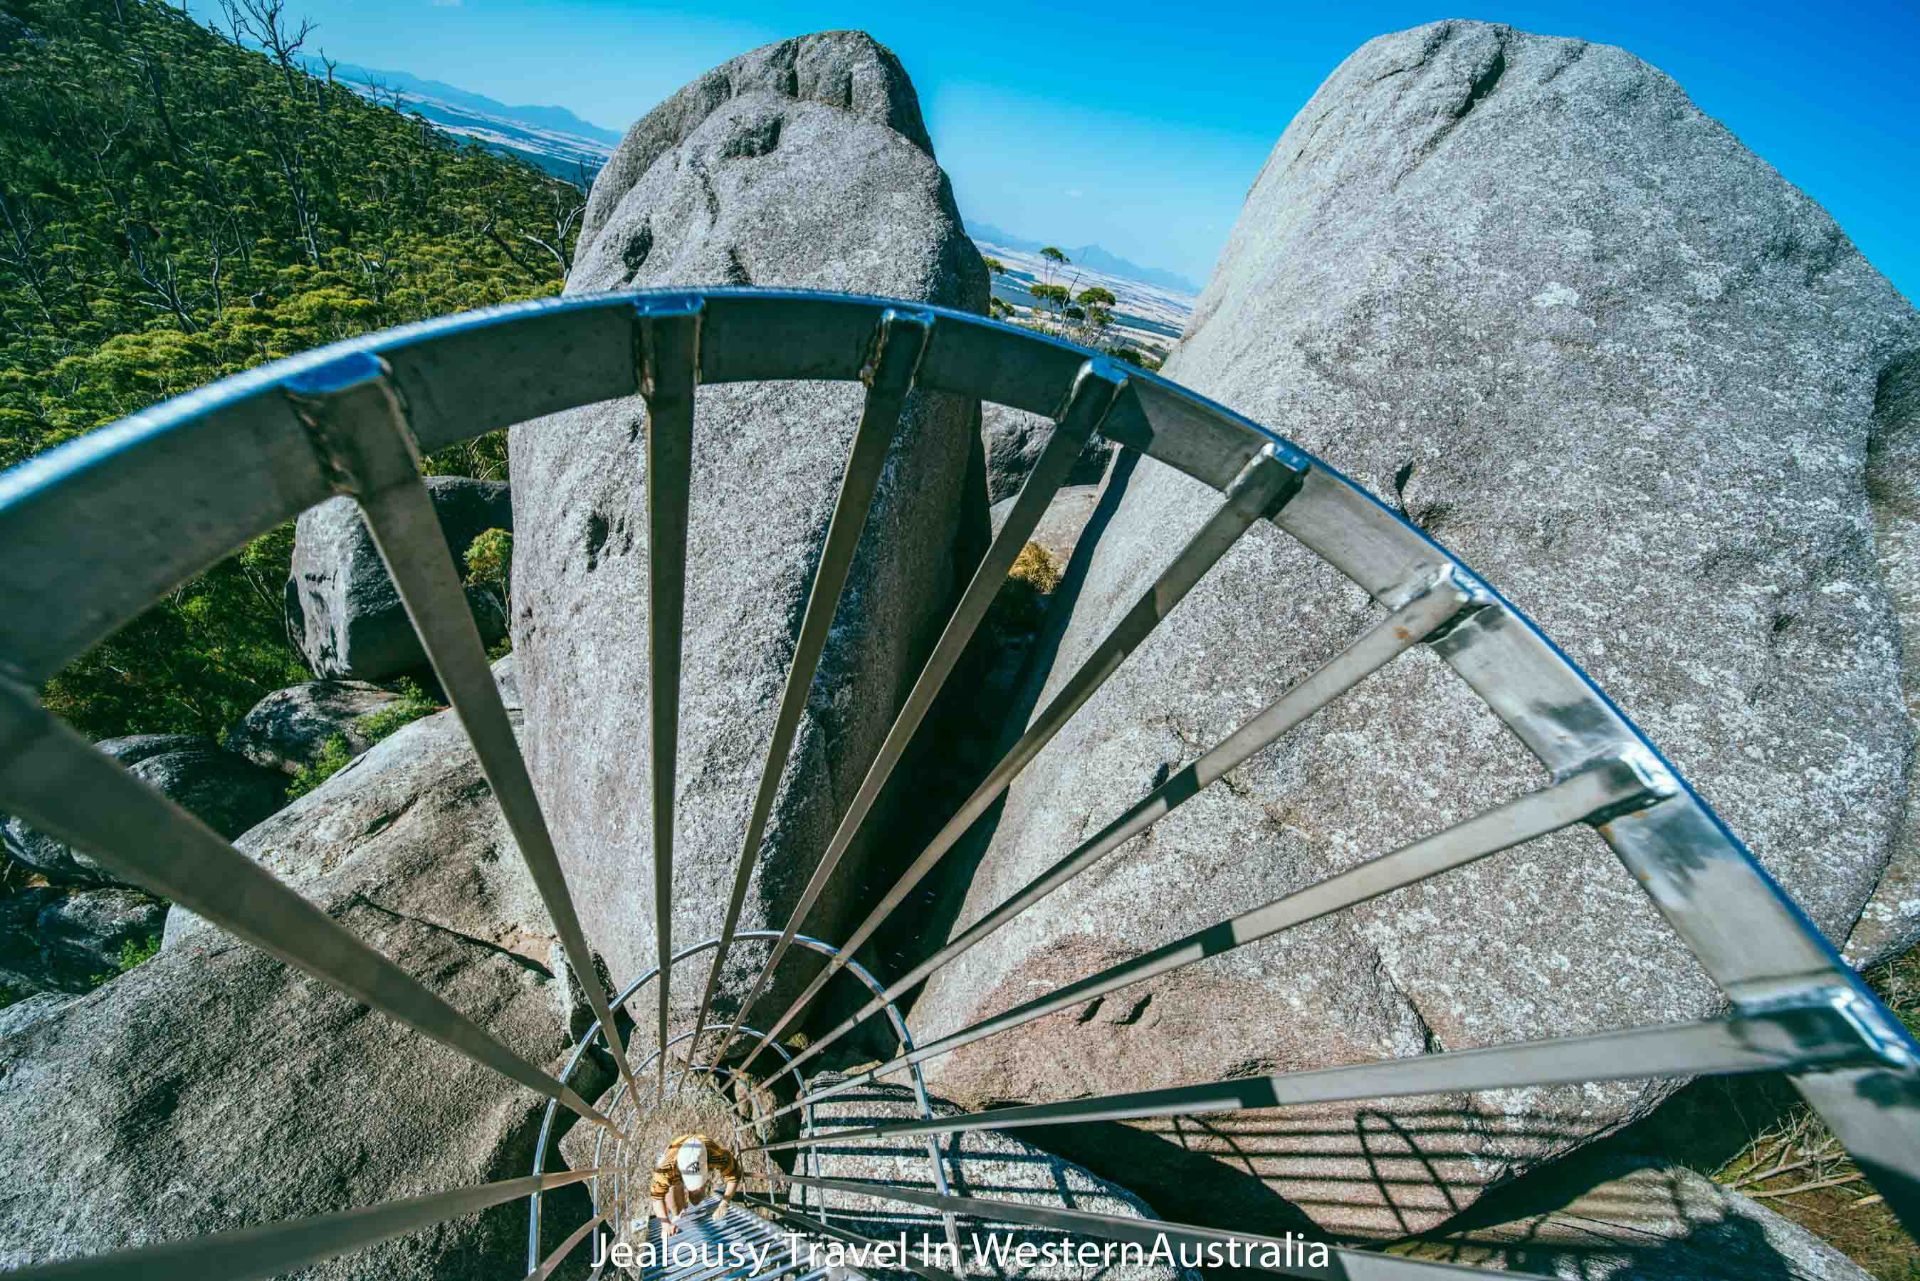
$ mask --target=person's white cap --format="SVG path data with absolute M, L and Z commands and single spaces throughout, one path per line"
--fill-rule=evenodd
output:
M 708 1161 L 704 1142 L 698 1139 L 690 1139 L 681 1144 L 676 1156 L 676 1164 L 684 1187 L 690 1193 L 702 1190 L 707 1179 Z

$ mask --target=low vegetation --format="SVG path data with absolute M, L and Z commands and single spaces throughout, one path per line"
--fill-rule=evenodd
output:
M 386 739 L 407 725 L 442 710 L 442 705 L 430 698 L 417 682 L 403 679 L 394 686 L 400 696 L 397 701 L 358 718 L 353 727 L 369 747 Z M 327 738 L 314 762 L 297 769 L 287 790 L 288 799 L 292 800 L 311 792 L 346 766 L 354 757 L 352 746 L 344 735 L 336 734 Z
M 137 939 L 130 939 L 123 943 L 115 962 L 115 969 L 110 972 L 94 975 L 92 981 L 96 986 L 127 972 L 158 954 L 162 940 L 159 934 Z
M 1920 1281 L 1920 1244 L 1908 1235 L 1837 1139 L 1805 1104 L 1791 1100 L 1782 1086 L 1772 1093 L 1773 1108 L 1736 1103 L 1729 1110 L 1736 1123 L 1744 1123 L 1749 1137 L 1738 1153 L 1712 1171 L 1716 1180 L 1790 1218 L 1830 1242 L 1881 1281 Z M 1920 1036 L 1920 949 L 1867 972 L 1866 979 L 1910 1031 Z
M 264 362 L 371 330 L 458 310 L 558 292 L 583 193 L 523 163 L 447 139 L 420 118 L 366 102 L 344 86 L 301 70 L 311 31 L 285 17 L 282 0 L 228 0 L 210 28 L 159 0 L 10 0 L 0 15 L 0 467 L 6 467 L 157 401 Z M 291 530 L 270 533 L 193 581 L 50 682 L 44 694 L 51 708 L 94 738 L 137 732 L 221 733 L 264 694 L 306 678 L 282 620 Z M 490 477 L 504 473 L 504 437 L 495 435 L 431 460 L 430 469 Z
M 1027 542 L 1009 569 L 1006 582 L 995 599 L 987 623 L 995 632 L 1026 635 L 1037 631 L 1044 618 L 1049 598 L 1061 581 L 1061 572 L 1046 549 L 1034 542 Z

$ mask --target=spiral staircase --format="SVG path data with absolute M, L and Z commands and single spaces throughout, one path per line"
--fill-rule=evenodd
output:
M 1744 1073 L 1783 1073 L 1838 1136 L 1909 1232 L 1920 1234 L 1920 1048 L 1660 753 L 1526 617 L 1455 558 L 1337 472 L 1268 431 L 1154 375 L 1028 331 L 933 307 L 824 293 L 713 289 L 572 297 L 450 317 L 336 345 L 222 381 L 77 440 L 0 478 L 0 807 L 93 854 L 100 864 L 549 1100 L 535 1169 L 523 1178 L 22 1269 L 15 1277 L 264 1277 L 296 1269 L 496 1204 L 530 1199 L 529 1277 L 548 1276 L 589 1240 L 659 1241 L 641 1208 L 651 1160 L 632 1122 L 671 1091 L 736 1082 L 751 1205 L 718 1224 L 696 1214 L 686 1242 L 848 1240 L 858 1235 L 773 1194 L 805 1187 L 814 1207 L 840 1196 L 911 1204 L 955 1222 L 1036 1227 L 1109 1242 L 1275 1246 L 1275 1237 L 952 1194 L 938 1139 L 970 1131 L 1206 1115 L 1301 1104 L 1573 1082 Z M 596 974 L 558 857 L 419 472 L 421 455 L 499 427 L 636 392 L 645 398 L 656 966 L 617 994 L 583 982 L 596 1021 L 558 1077 L 526 1059 L 45 711 L 34 692 L 53 674 L 181 583 L 254 538 L 338 493 L 355 497 L 541 895 L 574 975 Z M 1582 823 L 1596 830 L 1727 998 L 1722 1018 L 936 1116 L 918 1076 L 922 1062 L 1052 1013 Z M 1548 770 L 1540 789 L 917 1047 L 893 1004 L 931 974 L 1331 703 L 1416 646 L 1440 656 Z M 1075 713 L 1248 529 L 1267 521 L 1368 591 L 1380 613 L 1348 646 L 909 971 L 883 981 L 853 956 Z M 685 577 L 695 389 L 699 384 L 821 379 L 863 382 L 866 398 L 801 624 L 720 936 L 676 951 L 671 937 L 677 725 Z M 1055 430 L 964 591 L 783 930 L 737 929 L 755 857 L 905 399 L 913 390 L 946 392 L 1052 416 Z M 837 944 L 799 933 L 1084 444 L 1094 432 L 1218 490 L 1219 507 L 1107 634 L 861 924 Z M 928 1188 L 804 1175 L 792 1158 L 810 1148 L 924 1139 Z M 774 1138 L 779 1120 L 866 1083 L 906 1072 L 918 1117 Z M 805 1066 L 875 1015 L 887 1016 L 900 1051 L 890 1061 L 825 1086 Z M 1473 1269 L 1342 1247 L 1322 1266 L 1280 1267 L 1291 1275 L 1389 1279 Z M 760 1264 L 655 1264 L 650 1275 L 672 1281 L 825 1275 L 789 1243 Z M 827 958 L 816 977 L 764 1030 L 741 1025 L 793 949 Z M 858 1009 L 795 1055 L 782 1040 L 835 980 L 862 988 Z M 587 1182 L 594 1216 L 542 1255 L 540 1193 Z M 560 1108 L 598 1128 L 600 1158 L 587 1169 L 550 1169 Z M 717 1002 L 725 958 L 747 941 L 767 953 L 744 991 Z M 620 1085 L 598 1105 L 570 1084 L 589 1053 L 612 1060 Z M 673 981 L 703 993 L 691 1027 L 671 1027 Z M 147 555 L 124 555 L 124 529 L 166 530 Z

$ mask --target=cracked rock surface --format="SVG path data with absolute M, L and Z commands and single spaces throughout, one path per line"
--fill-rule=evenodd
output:
M 912 87 L 893 55 L 860 32 L 836 32 L 790 40 L 748 53 L 699 78 L 634 125 L 594 186 L 568 294 L 639 286 L 746 284 L 860 291 L 984 311 L 988 279 L 929 144 Z M 652 964 L 655 952 L 647 719 L 649 679 L 644 407 L 637 397 L 514 427 L 511 441 L 516 523 L 513 636 L 530 763 L 589 933 L 622 983 Z M 675 940 L 688 943 L 718 934 L 783 685 L 862 402 L 858 384 L 785 383 L 702 386 L 695 425 L 680 728 Z M 977 406 L 948 397 L 915 396 L 897 431 L 739 922 L 746 929 L 783 926 L 943 622 L 960 583 L 985 544 L 986 508 Z M 810 919 L 816 934 L 837 930 L 886 816 L 876 815 Z M 698 1001 L 707 963 L 698 961 L 675 999 Z M 782 984 L 807 977 L 799 959 L 782 968 Z M 727 984 L 738 995 L 752 976 L 744 972 Z
M 1373 40 L 1338 68 L 1273 149 L 1167 375 L 1312 449 L 1445 543 L 1531 615 L 1650 733 L 1830 937 L 1870 956 L 1912 936 L 1916 917 L 1904 816 L 1910 741 L 1901 623 L 1920 617 L 1901 540 L 1913 540 L 1916 315 L 1821 210 L 1691 103 L 1672 79 L 1619 49 L 1452 21 Z M 962 1102 L 1058 1099 L 1704 1017 L 1721 1006 L 1698 967 L 1603 845 L 1582 828 L 989 1039 L 926 1066 L 933 1086 Z M 921 1044 L 1042 991 L 1308 885 L 1546 782 L 1536 764 L 1434 656 L 1417 650 L 1206 791 L 930 981 L 910 1020 Z M 1020 778 L 959 914 L 962 927 L 1013 892 L 1351 640 L 1380 614 L 1361 593 L 1272 528 L 1245 538 Z M 1497 1183 L 1651 1109 L 1667 1087 L 1626 1083 L 1402 1100 L 1048 1135 L 1046 1143 L 1103 1172 L 1122 1153 L 1134 1187 L 1171 1214 L 1200 1186 L 1221 1219 L 1250 1227 L 1295 1210 L 1331 1229 L 1390 1236 L 1430 1228 Z M 1143 461 L 1100 541 L 1046 685 L 1050 695 L 1219 501 L 1182 475 Z
M 544 1099 L 175 907 L 161 954 L 79 999 L 38 1009 L 0 1033 L 0 1169 L 34 1172 L 0 1194 L 0 1268 L 150 1243 L 526 1175 Z M 446 712 L 403 729 L 237 842 L 301 893 L 531 1062 L 555 1071 L 570 1040 L 546 958 L 552 931 L 454 715 Z M 519 1273 L 524 1268 L 525 1206 L 515 1202 L 342 1257 L 302 1274 L 315 1277 L 451 1278 Z M 578 1190 L 548 1194 L 554 1243 L 585 1215 Z

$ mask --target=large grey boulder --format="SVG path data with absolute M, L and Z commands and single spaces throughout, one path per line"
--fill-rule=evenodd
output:
M 544 1099 L 174 908 L 167 945 L 154 959 L 0 1040 L 0 1169 L 27 1173 L 0 1190 L 0 1268 L 436 1192 L 528 1173 Z M 243 849 L 529 1060 L 555 1071 L 569 1043 L 544 961 L 553 934 L 455 717 L 443 714 L 401 730 L 244 838 Z M 317 1266 L 311 1277 L 459 1278 L 510 1274 L 524 1267 L 526 1209 L 518 1201 Z M 560 1234 L 579 1222 L 580 1194 L 550 1194 L 547 1205 Z
M 371 747 L 371 739 L 360 724 L 363 718 L 397 701 L 398 695 L 369 682 L 322 680 L 300 684 L 271 693 L 254 706 L 226 736 L 223 746 L 260 766 L 290 774 L 316 763 L 330 738 L 340 737 L 354 756 Z
M 1911 730 L 1900 704 L 1899 633 L 1877 562 L 1867 460 L 1899 424 L 1876 418 L 1876 388 L 1920 343 L 1915 314 L 1821 210 L 1693 105 L 1672 80 L 1619 49 L 1452 21 L 1374 40 L 1343 63 L 1288 129 L 1263 170 L 1168 375 L 1313 449 L 1443 541 L 1542 624 L 1663 747 L 1833 940 L 1844 940 L 1898 850 Z M 1703 1017 L 1722 1005 L 1695 963 L 1601 842 L 1582 828 L 995 1038 L 928 1066 L 938 1089 L 966 1102 L 1128 1090 Z M 1381 673 L 934 978 L 912 1013 L 919 1041 L 1277 897 L 1544 783 L 1540 770 L 1440 662 L 1420 650 Z M 1263 525 L 1225 559 L 1018 781 L 959 918 L 974 920 L 1352 639 L 1380 612 L 1315 558 Z M 1135 1130 L 1168 1159 L 1135 1162 L 1150 1199 L 1204 1152 L 1238 1189 L 1220 1201 L 1244 1222 L 1287 1200 L 1332 1229 L 1393 1234 L 1419 1230 L 1471 1202 L 1483 1188 L 1653 1107 L 1667 1086 L 1627 1083 L 1344 1106 Z M 1143 461 L 1098 544 L 1046 686 L 1055 690 L 1219 500 L 1168 468 Z
M 298 520 L 286 601 L 287 621 L 309 667 L 321 678 L 379 681 L 426 667 L 427 660 L 357 505 L 349 497 L 337 497 L 303 512 Z M 511 497 L 506 483 L 452 476 L 429 476 L 426 483 L 448 547 L 464 576 L 464 555 L 475 537 L 490 528 L 512 529 Z M 506 634 L 506 621 L 498 596 L 476 585 L 466 593 L 484 640 L 490 645 Z
M 1920 724 L 1920 344 L 1909 344 L 1879 377 L 1874 400 L 1874 423 L 1867 456 L 1866 485 L 1880 565 L 1899 625 L 1901 690 L 1909 718 Z M 1920 942 L 1920 806 L 1913 803 L 1916 776 L 1910 768 L 1905 816 L 1886 873 L 1846 942 L 1845 956 L 1858 966 L 1899 955 Z M 1920 753 L 1915 753 L 1913 769 L 1920 769 Z
M 862 34 L 839 32 L 787 41 L 746 54 L 692 83 L 635 125 L 595 185 L 568 293 L 650 285 L 743 283 L 855 290 L 984 311 L 988 281 L 925 136 L 912 88 L 892 54 Z M 517 682 L 527 709 L 527 754 L 587 927 L 622 983 L 654 960 L 647 733 L 649 677 L 643 405 L 635 398 L 514 427 L 511 452 L 517 519 L 513 596 Z M 717 934 L 781 691 L 862 400 L 857 385 L 782 384 L 702 387 L 695 433 L 681 724 L 674 938 L 688 942 Z M 938 631 L 986 527 L 976 406 L 947 396 L 911 400 L 877 494 L 766 839 L 741 926 L 782 925 Z M 878 813 L 811 919 L 814 931 L 833 934 L 886 816 Z M 675 994 L 697 1000 L 703 962 Z
M 1021 1205 L 1147 1220 L 1159 1217 L 1132 1192 L 1025 1141 L 1017 1133 L 978 1130 L 940 1136 L 940 1157 L 951 1195 L 1006 1201 Z M 799 1151 L 790 1172 L 798 1176 L 872 1183 L 930 1193 L 937 1192 L 925 1138 L 823 1144 Z M 793 1208 L 876 1239 L 891 1240 L 904 1231 L 911 1247 L 923 1239 L 939 1244 L 946 1240 L 939 1212 L 884 1198 L 827 1193 L 794 1183 L 786 1198 Z M 922 1119 L 913 1092 L 905 1086 L 869 1084 L 810 1107 L 808 1117 L 813 1131 L 829 1131 Z M 1030 1226 L 960 1220 L 960 1276 L 1001 1276 L 994 1251 L 1092 1239 L 1079 1235 Z M 1116 1253 L 1110 1266 L 1048 1257 L 1018 1275 L 1035 1278 L 1106 1278 L 1110 1281 L 1183 1281 L 1198 1275 L 1175 1264 L 1126 1259 Z M 930 1102 L 936 1116 L 953 1115 L 961 1109 L 935 1098 Z M 824 1088 L 840 1079 L 829 1072 L 809 1080 L 810 1088 Z
M 285 777 L 256 765 L 241 756 L 221 750 L 214 742 L 192 736 L 148 734 L 104 740 L 95 745 L 131 772 L 225 836 L 236 837 L 284 804 Z M 8 818 L 0 832 L 6 854 L 60 884 L 88 885 L 113 883 L 114 878 L 86 853 L 30 826 L 23 818 Z

